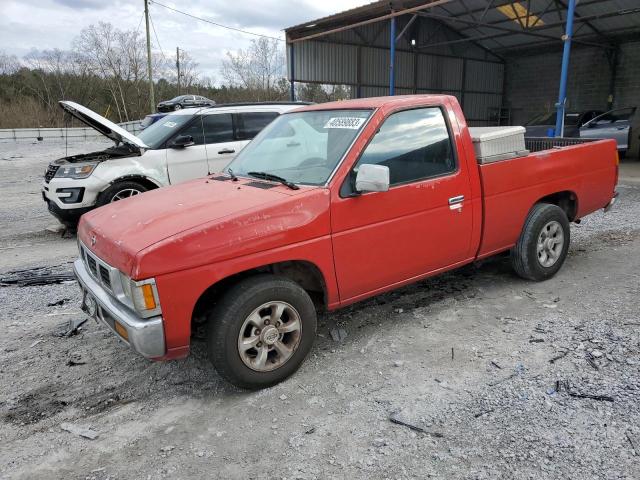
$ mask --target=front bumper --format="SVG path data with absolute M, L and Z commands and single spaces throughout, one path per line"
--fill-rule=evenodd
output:
M 163 321 L 162 315 L 146 319 L 140 318 L 130 309 L 109 295 L 102 286 L 98 283 L 87 269 L 81 259 L 77 259 L 74 263 L 74 273 L 83 292 L 91 296 L 96 303 L 95 318 L 110 328 L 117 337 L 126 343 L 135 351 L 147 358 L 152 359 L 162 357 L 166 354 Z M 116 322 L 127 331 L 127 340 L 116 331 Z
M 50 200 L 43 191 L 43 199 L 47 205 L 48 211 L 62 223 L 68 227 L 75 228 L 77 225 L 81 216 L 94 208 L 94 207 L 75 208 L 67 209 L 61 209 L 55 202 Z

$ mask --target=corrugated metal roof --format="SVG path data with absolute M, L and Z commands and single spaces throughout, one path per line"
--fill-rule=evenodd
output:
M 451 0 L 419 12 L 420 16 L 435 19 L 468 39 L 458 39 L 462 43 L 472 43 L 499 53 L 510 50 L 552 44 L 560 45 L 566 19 L 567 0 L 552 1 L 548 0 L 496 0 L 492 2 L 485 0 Z M 578 44 L 604 44 L 615 41 L 619 35 L 640 35 L 640 0 L 580 0 L 576 8 L 574 41 Z M 293 40 L 337 28 L 343 28 L 353 24 L 410 8 L 436 3 L 436 0 L 425 1 L 383 0 L 285 29 L 288 39 Z M 429 48 L 429 44 L 415 45 L 419 48 Z M 437 46 L 443 46 L 443 42 L 432 42 Z

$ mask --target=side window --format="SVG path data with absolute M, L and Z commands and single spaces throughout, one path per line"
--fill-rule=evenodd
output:
M 390 173 L 390 184 L 395 185 L 410 182 L 454 172 L 456 168 L 456 164 L 450 137 L 444 117 L 440 108 L 431 107 L 404 111 L 393 114 L 388 117 L 362 154 L 357 163 L 356 167 L 362 164 L 379 164 L 389 167 Z
M 233 136 L 232 115 L 229 113 L 225 114 L 212 114 L 203 116 L 203 126 L 205 138 L 207 144 L 230 142 L 234 140 Z
M 205 143 L 204 140 L 202 120 L 202 116 L 198 116 L 194 121 L 187 126 L 178 133 L 178 135 L 183 136 L 192 136 L 195 145 L 201 145 Z
M 237 128 L 237 136 L 238 140 L 251 140 L 265 127 L 279 115 L 277 112 L 248 112 L 244 113 L 240 113 L 236 114 Z

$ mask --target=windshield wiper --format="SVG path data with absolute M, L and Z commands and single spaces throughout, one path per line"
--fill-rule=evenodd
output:
M 227 172 L 230 177 L 231 177 L 232 181 L 238 181 L 238 177 L 236 176 L 231 168 L 227 168 Z
M 258 172 L 252 171 L 247 173 L 249 175 L 257 178 L 279 182 L 293 190 L 297 190 L 300 188 L 297 185 L 280 176 L 265 172 Z

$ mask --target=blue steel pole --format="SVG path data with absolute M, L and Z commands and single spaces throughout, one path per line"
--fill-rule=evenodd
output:
M 390 21 L 390 55 L 389 88 L 389 93 L 392 97 L 395 93 L 395 55 L 396 33 L 396 17 L 392 17 Z
M 576 0 L 569 0 L 566 22 L 566 32 L 564 38 L 564 44 L 558 102 L 556 105 L 557 109 L 557 115 L 555 133 L 556 138 L 564 135 L 564 127 L 565 109 L 567 90 L 567 83 L 571 48 L 571 44 L 573 33 L 574 16 L 575 10 Z
M 295 101 L 295 84 L 294 65 L 295 67 L 294 58 L 294 43 L 290 43 L 290 99 L 292 102 Z

